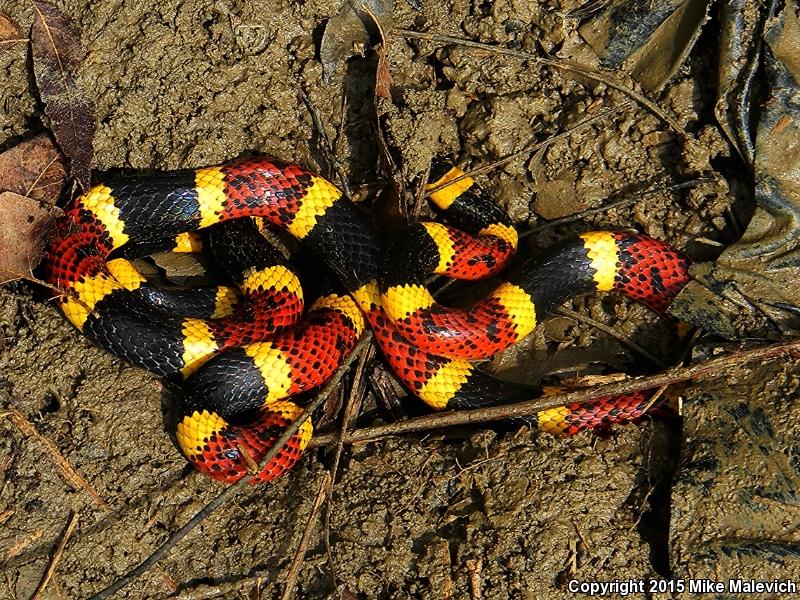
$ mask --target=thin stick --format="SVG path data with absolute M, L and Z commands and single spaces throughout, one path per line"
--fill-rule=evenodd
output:
M 365 366 L 371 355 L 373 346 L 367 346 L 360 356 L 353 379 L 348 399 L 345 405 L 339 432 L 340 441 L 348 430 L 352 421 L 360 409 L 362 403 L 364 388 L 363 375 Z M 329 471 L 331 478 L 331 484 L 327 490 L 327 503 L 325 508 L 323 540 L 330 569 L 331 580 L 333 589 L 337 589 L 336 565 L 330 542 L 330 524 L 333 501 L 333 492 L 339 465 L 345 442 L 341 441 L 336 446 L 334 459 Z
M 800 356 L 800 340 L 775 344 L 751 350 L 737 352 L 688 367 L 677 367 L 651 376 L 634 378 L 582 390 L 511 404 L 478 409 L 439 413 L 381 426 L 358 429 L 347 434 L 344 439 L 345 443 L 365 442 L 389 436 L 456 426 L 487 422 L 534 415 L 541 411 L 575 403 L 588 402 L 599 397 L 614 396 L 652 389 L 690 380 L 695 381 L 713 378 L 725 369 L 754 362 L 762 362 L 788 356 Z M 336 438 L 330 434 L 313 437 L 308 447 L 318 447 L 334 443 Z
M 445 541 L 438 546 L 437 553 L 445 564 L 442 565 L 443 576 L 442 595 L 443 600 L 452 600 L 453 581 L 451 575 L 452 563 L 449 548 L 449 543 Z
M 319 511 L 330 490 L 332 479 L 330 473 L 326 473 L 324 476 L 307 522 L 300 542 L 293 558 L 287 577 L 281 600 L 289 600 L 292 596 L 292 592 L 311 538 L 311 534 L 315 525 Z
M 417 221 L 421 213 L 423 207 L 425 203 L 425 199 L 429 192 L 426 189 L 429 182 L 431 167 L 431 163 L 428 163 L 425 171 L 422 176 L 415 198 L 414 209 L 412 215 L 412 220 Z M 444 187 L 442 184 L 439 188 Z
M 211 501 L 138 566 L 103 590 L 92 596 L 89 600 L 103 600 L 111 596 L 158 563 L 176 545 L 189 533 L 238 492 L 250 478 L 244 477 L 227 487 Z M 366 332 L 361 340 L 339 368 L 331 379 L 314 398 L 314 399 L 295 421 L 291 423 L 266 454 L 259 463 L 259 469 L 263 468 L 268 462 L 274 458 L 301 426 L 324 401 L 339 382 L 354 360 L 372 340 L 371 332 Z
M 530 53 L 514 50 L 457 37 L 439 34 L 413 31 L 399 28 L 393 30 L 396 34 L 409 38 L 428 40 L 441 43 L 458 45 L 480 49 L 489 52 L 509 56 L 566 71 L 603 83 L 621 92 L 649 110 L 663 121 L 670 125 L 675 131 L 683 137 L 687 137 L 687 133 L 676 119 L 642 94 L 637 92 L 623 83 L 610 76 L 575 63 L 545 58 Z
M 78 522 L 79 514 L 75 511 L 71 516 L 66 528 L 65 532 L 56 550 L 53 555 L 52 559 L 42 581 L 33 596 L 31 600 L 39 600 L 44 592 L 55 571 L 57 565 L 69 540 L 74 529 Z
M 363 394 L 364 389 L 363 380 L 363 374 L 365 366 L 371 355 L 370 348 L 363 352 L 357 365 L 351 389 L 342 419 L 338 435 L 341 441 L 346 434 L 361 405 L 360 399 Z M 335 483 L 344 443 L 339 443 L 336 448 L 336 451 L 330 471 Z
M 69 484 L 86 492 L 101 509 L 110 510 L 109 505 L 77 470 L 61 452 L 59 448 L 48 438 L 39 433 L 35 426 L 17 409 L 12 407 L 6 413 L 0 413 L 0 417 L 8 416 L 14 425 L 24 434 L 35 439 L 45 446 L 53 461 Z
M 688 360 L 692 351 L 702 332 L 700 328 L 695 328 L 684 347 L 677 364 L 684 365 Z M 656 391 L 648 400 L 647 404 L 643 408 L 643 413 L 646 414 L 663 394 L 665 393 L 669 386 L 667 385 L 661 385 Z M 682 404 L 677 407 L 678 416 L 682 416 Z

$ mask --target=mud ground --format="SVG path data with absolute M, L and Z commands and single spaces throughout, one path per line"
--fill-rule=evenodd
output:
M 530 432 L 459 431 L 390 439 L 354 446 L 346 455 L 337 480 L 329 526 L 336 581 L 347 598 L 472 598 L 521 598 L 569 598 L 568 581 L 690 577 L 800 580 L 800 516 L 796 495 L 800 473 L 797 364 L 781 363 L 732 370 L 686 389 L 682 422 L 659 422 L 621 428 L 605 439 L 586 434 L 560 440 Z M 633 227 L 687 249 L 697 259 L 707 259 L 735 237 L 749 200 L 730 152 L 711 116 L 711 41 L 704 35 L 691 59 L 657 100 L 691 133 L 689 144 L 653 115 L 602 84 L 505 56 L 389 35 L 387 56 L 399 97 L 381 105 L 385 133 L 412 193 L 432 155 L 452 155 L 473 166 L 483 166 L 611 108 L 600 120 L 534 154 L 527 152 L 481 178 L 529 235 L 527 252 L 568 233 L 600 227 Z M 0 598 L 31 598 L 73 513 L 80 518 L 42 598 L 86 598 L 136 565 L 221 490 L 187 466 L 165 432 L 164 411 L 173 394 L 155 378 L 94 347 L 66 323 L 40 290 L 23 282 L 0 288 L 0 324 L 4 346 L 0 359 Z M 75 19 L 90 52 L 79 81 L 98 106 L 96 169 L 168 169 L 212 164 L 255 150 L 331 171 L 301 89 L 321 118 L 341 172 L 356 190 L 379 182 L 371 87 L 375 56 L 352 62 L 326 87 L 315 54 L 324 20 L 339 9 L 336 2 L 169 0 L 135 2 L 68 0 L 55 3 Z M 296 471 L 272 485 L 247 490 L 189 535 L 159 566 L 117 594 L 121 598 L 277 598 L 331 456 L 309 451 Z M 396 26 L 461 36 L 594 63 L 568 14 L 579 2 L 428 2 L 420 13 L 399 2 Z M 538 330 L 526 346 L 494 362 L 518 380 L 534 372 L 581 373 L 654 370 L 642 356 L 603 332 L 560 316 Z M 7 144 L 35 130 L 41 114 L 32 94 L 27 50 L 21 46 L 0 51 L 0 143 Z M 680 344 L 647 312 L 614 298 L 584 298 L 568 304 L 669 361 L 680 353 Z M 334 591 L 321 533 L 317 526 L 297 582 L 296 598 L 328 598 Z M 550 220 L 605 206 L 627 194 L 635 200 L 617 209 L 592 213 L 568 224 L 542 228 Z M 8 0 L 1 9 L 27 28 L 32 17 L 28 2 Z M 83 487 L 67 479 L 54 458 L 57 451 L 88 483 Z M 679 191 L 640 192 L 698 176 L 707 181 Z M 8 414 L 12 407 L 33 424 L 38 437 L 22 430 Z M 716 351 L 714 340 L 700 344 L 697 360 Z M 683 594 L 643 594 L 629 597 L 687 597 Z

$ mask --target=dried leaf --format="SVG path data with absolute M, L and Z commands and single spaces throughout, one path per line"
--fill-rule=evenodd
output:
M 35 16 L 31 32 L 32 55 L 36 83 L 47 114 L 51 122 L 51 128 L 61 149 L 70 160 L 71 173 L 84 190 L 89 186 L 93 153 L 93 140 L 96 127 L 94 102 L 83 93 L 76 83 L 75 72 L 86 53 L 71 23 L 71 19 L 44 0 L 33 0 Z
M 164 276 L 169 281 L 181 285 L 188 285 L 193 278 L 198 278 L 202 277 L 206 274 L 207 270 L 205 265 L 198 256 L 192 254 L 167 252 L 152 255 L 151 258 L 156 265 L 164 270 Z
M 376 98 L 383 98 L 392 101 L 391 91 L 393 84 L 393 80 L 390 73 L 388 65 L 388 61 L 386 56 L 385 43 L 377 48 L 378 62 L 376 67 L 375 84 L 375 89 L 374 91 Z
M 30 198 L 54 204 L 60 194 L 66 177 L 66 173 L 62 156 L 55 145 L 47 135 L 40 135 L 15 146 L 0 155 L 0 191 L 11 191 Z
M 369 35 L 362 21 L 349 2 L 345 1 L 339 12 L 328 20 L 323 35 L 320 47 L 320 58 L 323 68 L 323 80 L 326 84 L 331 81 L 340 62 L 357 53 L 362 53 L 369 41 Z
M 409 211 L 404 201 L 405 197 L 405 184 L 401 173 L 392 155 L 384 133 L 381 115 L 381 102 L 392 103 L 391 89 L 393 84 L 386 55 L 386 40 L 378 17 L 365 5 L 362 9 L 372 21 L 380 36 L 381 44 L 376 49 L 378 60 L 376 67 L 374 94 L 373 98 L 376 117 L 376 137 L 379 149 L 379 156 L 382 167 L 389 180 L 378 218 L 382 226 L 391 231 L 407 224 Z
M 381 42 L 376 49 L 378 59 L 374 92 L 376 128 L 376 138 L 379 149 L 379 158 L 381 165 L 389 180 L 387 189 L 383 196 L 378 216 L 379 221 L 388 228 L 397 227 L 398 223 L 405 223 L 407 219 L 407 212 L 400 202 L 406 192 L 397 166 L 391 154 L 383 132 L 380 115 L 379 103 L 384 100 L 391 102 L 391 89 L 393 84 L 386 57 L 386 42 L 383 30 L 390 28 L 394 0 L 344 0 L 339 12 L 327 22 L 320 49 L 320 56 L 323 66 L 323 79 L 326 83 L 330 81 L 339 63 L 356 53 L 362 53 L 372 38 Z
M 376 51 L 378 58 L 378 63 L 376 69 L 376 75 L 374 92 L 376 98 L 384 98 L 391 101 L 391 90 L 393 83 L 388 64 L 386 49 L 386 39 L 381 21 L 381 16 L 375 14 L 366 2 L 362 8 L 362 10 L 371 20 L 379 35 L 381 41 L 380 45 L 376 47 Z
M 27 41 L 22 34 L 21 28 L 10 18 L 4 14 L 0 13 L 0 48 L 4 45 L 19 42 L 23 42 Z
M 0 282 L 32 277 L 31 272 L 41 258 L 45 247 L 51 240 L 55 231 L 55 219 L 62 214 L 61 210 L 47 203 L 32 199 L 10 191 L 0 193 L 0 248 Z
M 330 18 L 325 28 L 320 47 L 320 57 L 323 67 L 323 80 L 326 84 L 331 80 L 340 62 L 354 55 L 363 53 L 370 41 L 370 30 L 375 24 L 384 29 L 391 27 L 391 18 L 394 5 L 394 0 L 344 0 L 338 13 Z

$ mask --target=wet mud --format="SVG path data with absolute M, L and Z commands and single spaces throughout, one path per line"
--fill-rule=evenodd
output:
M 323 599 L 339 590 L 357 598 L 471 598 L 480 590 L 484 599 L 573 597 L 567 583 L 674 577 L 800 579 L 797 497 L 800 463 L 797 364 L 789 361 L 726 372 L 685 389 L 682 420 L 622 427 L 603 439 L 588 433 L 561 440 L 528 431 L 457 430 L 357 444 L 347 449 L 334 489 L 329 529 L 334 568 L 329 565 L 320 524 L 316 527 L 297 581 L 296 598 Z M 506 55 L 387 33 L 387 54 L 398 97 L 380 104 L 382 128 L 411 195 L 433 156 L 449 155 L 475 168 L 520 152 L 515 158 L 479 177 L 527 234 L 521 253 L 533 252 L 572 232 L 604 227 L 634 228 L 684 248 L 698 260 L 710 260 L 737 235 L 736 215 L 752 198 L 729 185 L 732 154 L 713 118 L 709 55 L 699 46 L 657 100 L 689 134 L 686 139 L 649 111 L 603 83 Z M 349 61 L 326 87 L 316 55 L 322 23 L 339 9 L 334 1 L 163 0 L 135 2 L 68 0 L 55 3 L 74 18 L 90 54 L 79 74 L 80 85 L 97 102 L 96 168 L 100 171 L 194 167 L 222 162 L 247 152 L 261 152 L 304 163 L 360 192 L 386 180 L 378 165 L 372 92 L 375 55 Z M 222 489 L 188 467 L 166 432 L 164 416 L 174 394 L 157 379 L 93 346 L 64 321 L 43 291 L 21 281 L 0 288 L 0 537 L 0 598 L 31 598 L 73 513 L 80 518 L 42 598 L 87 598 L 138 564 Z M 328 452 L 309 451 L 295 472 L 271 485 L 248 489 L 202 524 L 152 570 L 119 593 L 118 598 L 278 598 L 331 457 Z M 419 13 L 399 1 L 394 26 L 483 40 L 531 52 L 547 51 L 595 67 L 598 63 L 568 14 L 578 2 L 453 2 L 427 2 Z M 617 339 L 566 316 L 558 316 L 489 366 L 516 379 L 621 371 L 641 374 L 658 368 Z M 21 46 L 0 50 L 0 144 L 9 144 L 35 130 L 42 114 L 32 95 L 28 51 Z M 647 311 L 616 298 L 588 297 L 567 306 L 602 323 L 670 363 L 683 346 Z M 27 28 L 33 18 L 29 2 L 10 0 L 1 9 Z M 596 115 L 598 120 L 534 152 L 522 151 L 533 141 L 546 139 Z M 64 457 L 85 481 L 78 483 L 56 456 Z M 698 177 L 703 180 L 677 191 L 668 186 Z M 19 415 L 33 425 L 36 435 L 18 426 Z M 632 597 L 685 597 L 680 594 L 641 594 Z M 409 411 L 420 412 L 413 399 L 403 401 Z M 551 223 L 583 212 L 576 221 Z M 309 105 L 325 129 L 317 130 Z

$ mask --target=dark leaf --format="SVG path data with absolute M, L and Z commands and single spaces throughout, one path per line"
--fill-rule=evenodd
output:
M 33 0 L 35 14 L 31 34 L 33 64 L 36 83 L 56 140 L 64 153 L 70 160 L 71 173 L 83 189 L 89 187 L 93 153 L 93 140 L 96 126 L 94 102 L 83 93 L 76 83 L 75 72 L 86 53 L 71 23 L 71 19 L 43 0 Z
M 41 258 L 46 244 L 50 242 L 54 233 L 55 219 L 62 214 L 61 210 L 47 203 L 29 198 L 10 191 L 0 193 L 0 248 L 0 282 L 23 278 L 32 279 L 32 271 Z
M 62 156 L 55 145 L 47 135 L 41 135 L 16 145 L 0 155 L 0 191 L 11 191 L 36 200 L 40 200 L 54 204 L 60 194 L 66 175 Z
M 328 84 L 334 75 L 339 63 L 358 53 L 362 53 L 369 41 L 369 35 L 366 28 L 358 15 L 349 2 L 345 1 L 339 12 L 328 20 L 322 39 L 320 49 L 320 58 L 323 68 L 323 81 Z
M 339 64 L 353 55 L 362 54 L 370 42 L 370 30 L 374 28 L 373 21 L 381 28 L 386 29 L 391 26 L 391 17 L 394 4 L 393 0 L 344 0 L 338 13 L 329 19 L 322 38 L 320 49 L 320 57 L 323 67 L 323 79 L 327 84 L 331 80 Z
M 391 89 L 393 84 L 386 56 L 386 43 L 384 31 L 390 27 L 394 0 L 344 0 L 340 12 L 329 20 L 321 43 L 320 56 L 323 66 L 323 78 L 326 83 L 331 79 L 339 63 L 356 53 L 362 54 L 372 39 L 376 42 L 377 61 L 374 92 L 376 138 L 379 149 L 379 158 L 382 169 L 388 177 L 389 183 L 382 197 L 378 217 L 382 225 L 391 228 L 406 222 L 407 212 L 400 201 L 406 193 L 400 172 L 390 152 L 382 127 L 379 105 L 383 101 L 391 102 Z
M 708 19 L 708 10 L 711 3 L 707 0 L 670 0 L 654 3 L 643 3 L 639 0 L 616 0 L 599 7 L 601 11 L 580 26 L 579 31 L 600 59 L 604 67 L 624 69 L 647 90 L 654 91 L 660 90 L 675 74 L 684 62 L 699 36 L 702 27 Z

